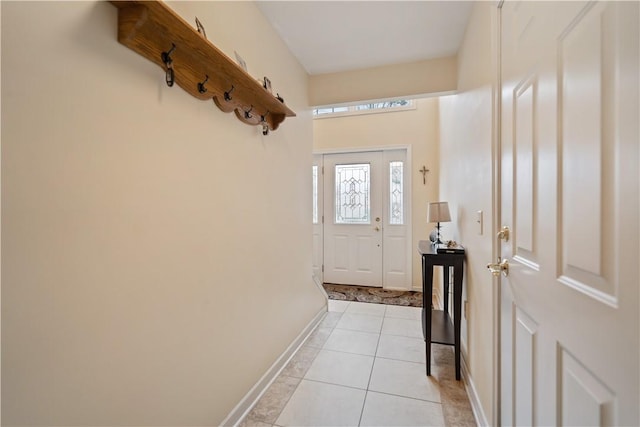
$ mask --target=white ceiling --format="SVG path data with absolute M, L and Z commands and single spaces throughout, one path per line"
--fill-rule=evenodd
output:
M 461 43 L 471 10 L 472 1 L 257 1 L 258 6 L 304 67 L 308 73 L 313 75 L 423 60 L 456 54 Z

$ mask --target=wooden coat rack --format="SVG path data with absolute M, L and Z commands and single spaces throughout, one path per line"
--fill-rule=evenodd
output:
M 165 71 L 167 83 L 172 86 L 174 81 L 189 94 L 200 100 L 212 100 L 224 112 L 234 111 L 238 119 L 247 124 L 263 126 L 263 134 L 267 134 L 269 130 L 276 130 L 286 117 L 295 117 L 295 113 L 285 105 L 283 99 L 275 96 L 241 67 L 211 43 L 201 34 L 161 1 L 137 1 L 110 1 L 118 10 L 118 41 L 161 67 Z

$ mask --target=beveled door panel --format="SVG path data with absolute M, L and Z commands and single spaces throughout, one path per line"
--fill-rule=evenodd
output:
M 561 231 L 559 274 L 561 283 L 600 301 L 615 306 L 617 302 L 613 267 L 615 263 L 614 233 L 616 198 L 615 180 L 616 176 L 615 164 L 616 146 L 622 142 L 617 134 L 616 111 L 623 108 L 620 89 L 615 87 L 615 74 L 624 59 L 616 56 L 617 16 L 620 12 L 617 8 L 599 6 L 590 9 L 576 18 L 564 31 L 559 41 L 558 51 L 559 81 L 558 122 L 562 124 L 559 135 L 561 180 L 559 186 L 562 202 L 559 212 L 559 227 Z

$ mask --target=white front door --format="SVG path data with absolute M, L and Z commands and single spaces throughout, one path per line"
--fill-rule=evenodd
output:
M 324 244 L 324 281 L 328 283 L 374 286 L 382 287 L 382 263 L 383 257 L 382 238 L 383 216 L 382 207 L 382 152 L 365 152 L 359 153 L 324 155 L 325 178 L 325 191 L 328 196 L 325 201 Z
M 411 243 L 410 187 L 406 149 L 390 149 L 388 150 L 324 155 L 322 160 L 324 172 L 324 282 L 331 283 L 370 286 L 382 286 L 388 289 L 411 289 Z
M 501 240 L 502 257 L 509 263 L 508 276 L 501 278 L 501 425 L 639 425 L 639 375 L 639 211 L 638 52 L 639 2 L 504 2 L 501 13 L 501 210 L 501 222 L 512 229 L 508 240 Z

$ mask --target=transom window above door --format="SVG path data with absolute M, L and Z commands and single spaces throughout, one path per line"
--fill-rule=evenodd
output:
M 339 116 L 364 114 L 379 113 L 395 111 L 411 110 L 416 108 L 414 100 L 400 99 L 383 101 L 346 106 L 329 106 L 314 108 L 312 113 L 314 118 L 326 118 Z

